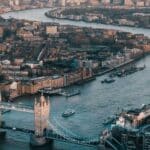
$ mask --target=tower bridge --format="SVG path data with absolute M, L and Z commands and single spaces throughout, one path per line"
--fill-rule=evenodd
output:
M 56 140 L 64 142 L 82 145 L 87 146 L 92 146 L 96 147 L 99 145 L 100 141 L 97 137 L 97 139 L 90 138 L 84 137 L 86 138 L 80 137 L 74 134 L 66 129 L 64 131 L 64 127 L 62 127 L 63 130 L 60 129 L 60 130 L 49 121 L 50 107 L 50 101 L 45 99 L 46 98 L 42 95 L 39 100 L 35 99 L 34 107 L 26 106 L 18 104 L 8 103 L 0 101 L 0 126 L 2 121 L 2 116 L 1 111 L 2 109 L 9 110 L 17 111 L 22 112 L 33 113 L 34 115 L 34 131 L 22 128 L 15 128 L 15 130 L 24 132 L 28 133 L 32 133 L 30 139 L 30 144 L 34 146 L 39 146 L 44 145 L 49 141 L 53 142 L 52 141 Z M 13 127 L 5 126 L 6 125 L 0 127 L 6 129 L 14 130 Z

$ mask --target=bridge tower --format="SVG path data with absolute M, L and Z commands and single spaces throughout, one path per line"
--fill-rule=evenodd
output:
M 35 135 L 38 136 L 42 136 L 44 135 L 44 131 L 48 128 L 48 123 L 50 108 L 50 102 L 48 100 L 47 101 L 43 95 L 42 95 L 39 100 L 40 101 L 35 100 L 34 109 L 35 129 Z
M 34 108 L 34 119 L 35 131 L 34 135 L 31 136 L 30 142 L 32 146 L 40 146 L 46 144 L 45 133 L 48 127 L 48 123 L 50 110 L 50 101 L 45 99 L 45 98 L 42 94 L 39 100 L 35 99 Z

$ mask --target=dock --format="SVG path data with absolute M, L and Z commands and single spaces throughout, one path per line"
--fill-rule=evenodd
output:
M 61 88 L 57 89 L 56 89 L 45 88 L 38 91 L 41 93 L 51 95 L 59 95 L 59 93 L 63 90 Z
M 80 90 L 76 89 L 69 90 L 65 89 L 60 89 L 62 88 L 56 89 L 45 88 L 41 90 L 38 91 L 41 93 L 51 95 L 58 95 L 62 96 L 69 97 L 73 96 L 78 95 L 81 93 Z
M 113 67 L 108 69 L 104 71 L 101 71 L 95 74 L 95 76 L 101 76 L 105 74 L 109 73 L 115 70 L 126 66 L 130 64 L 134 63 L 140 59 L 143 58 L 143 54 L 142 56 L 136 57 L 138 58 L 130 59 L 129 60 L 122 63 Z M 143 68 L 142 66 L 141 69 Z M 144 67 L 145 67 L 145 66 L 144 65 Z

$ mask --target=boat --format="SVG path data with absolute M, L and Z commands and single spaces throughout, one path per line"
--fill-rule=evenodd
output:
M 145 69 L 146 67 L 146 65 L 145 65 L 141 67 L 136 68 L 138 69 L 136 70 L 141 71 Z
M 75 114 L 75 111 L 72 109 L 67 109 L 62 115 L 62 117 L 69 117 Z
M 58 94 L 66 97 L 70 97 L 75 96 L 81 94 L 80 90 L 70 90 L 68 91 L 62 91 Z
M 111 83 L 115 82 L 115 79 L 111 78 L 108 78 L 103 80 L 102 79 L 101 83 Z
M 126 75 L 122 72 L 118 72 L 117 75 L 117 77 L 124 77 Z
M 13 126 L 12 130 L 16 130 L 15 126 L 14 128 Z

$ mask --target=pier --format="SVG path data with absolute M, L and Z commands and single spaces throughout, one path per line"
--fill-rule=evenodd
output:
M 45 88 L 41 90 L 38 91 L 41 93 L 49 95 L 58 95 L 62 96 L 69 97 L 73 96 L 78 95 L 81 93 L 80 90 L 76 89 L 69 90 L 65 89 L 60 89 L 62 88 L 56 89 Z
M 41 93 L 51 95 L 57 95 L 63 90 L 61 88 L 57 89 L 45 88 L 38 91 Z

